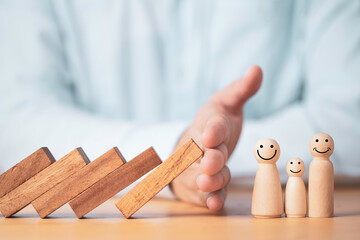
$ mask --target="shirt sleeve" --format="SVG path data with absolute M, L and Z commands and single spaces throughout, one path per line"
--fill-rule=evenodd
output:
M 0 11 L 0 124 L 0 173 L 5 171 L 41 147 L 47 145 L 57 160 L 77 147 L 82 147 L 92 161 L 116 145 L 128 161 L 152 145 L 163 161 L 170 155 L 179 137 L 189 123 L 185 121 L 181 121 L 146 123 L 101 117 L 79 106 L 73 93 L 73 86 L 63 49 L 65 41 L 51 12 L 51 4 L 46 1 L 31 1 L 27 2 L 7 1 L 1 2 Z
M 325 4 L 321 1 L 308 1 L 306 13 L 298 24 L 303 26 L 304 35 L 303 64 L 304 79 L 302 99 L 297 102 L 290 104 L 282 110 L 262 119 L 245 121 L 240 141 L 229 163 L 230 168 L 234 176 L 254 175 L 257 167 L 257 163 L 253 156 L 254 143 L 260 138 L 271 137 L 279 141 L 281 152 L 280 158 L 277 163 L 283 183 L 287 178 L 285 171 L 285 164 L 288 159 L 295 157 L 303 158 L 307 168 L 312 158 L 309 152 L 309 142 L 312 135 L 318 132 L 325 132 L 330 134 L 335 142 L 335 151 L 331 157 L 336 174 L 356 177 L 360 177 L 360 78 L 360 1 L 329 1 Z M 287 89 L 282 89 L 278 94 Z

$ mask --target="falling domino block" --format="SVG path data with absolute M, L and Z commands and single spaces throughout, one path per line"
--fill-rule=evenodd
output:
M 75 213 L 78 218 L 81 218 L 88 213 L 101 204 L 115 195 L 123 189 L 135 181 L 160 164 L 161 160 L 156 153 L 152 147 L 137 156 L 133 159 L 122 166 L 118 168 L 106 176 L 72 200 L 69 204 Z
M 125 159 L 116 147 L 115 147 L 110 150 L 95 160 L 64 180 L 32 202 L 33 206 L 41 218 L 44 218 L 68 202 L 82 192 L 113 171 L 117 168 L 126 163 Z
M 47 147 L 42 147 L 32 154 L 11 168 L 0 176 L 0 198 L 14 189 L 47 167 L 56 161 L 50 152 Z
M 21 185 L 5 195 L 0 200 L 0 211 L 4 217 L 8 217 L 14 214 L 29 204 L 38 197 L 47 191 L 84 166 L 89 163 L 89 161 L 86 155 L 81 148 L 77 148 L 59 160 L 49 166 L 25 182 Z
M 146 203 L 165 187 L 175 178 L 179 175 L 193 163 L 203 155 L 203 152 L 193 140 L 192 138 L 181 147 L 157 168 L 146 177 L 132 189 L 120 199 L 116 203 L 117 207 L 126 218 L 130 217 L 137 211 Z

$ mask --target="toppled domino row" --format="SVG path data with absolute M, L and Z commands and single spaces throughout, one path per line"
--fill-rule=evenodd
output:
M 79 219 L 107 200 L 156 167 L 158 167 L 148 175 L 132 189 L 116 202 L 116 206 L 126 218 L 130 217 L 182 172 L 203 155 L 203 152 L 191 138 L 163 163 L 152 147 L 143 152 L 127 163 L 119 150 L 114 147 L 91 163 L 82 148 L 77 148 L 56 162 L 50 151 L 45 147 L 41 148 L 20 162 L 0 176 L 0 211 L 4 217 L 8 217 L 16 213 L 31 203 L 41 218 L 44 218 L 68 202 Z

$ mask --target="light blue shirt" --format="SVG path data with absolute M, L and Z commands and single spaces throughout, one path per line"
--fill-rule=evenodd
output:
M 257 163 L 253 156 L 253 147 L 258 138 L 271 137 L 280 143 L 281 153 L 278 165 L 282 174 L 288 158 L 301 157 L 307 165 L 312 159 L 308 147 L 311 136 L 318 132 L 328 132 L 335 139 L 335 150 L 332 159 L 337 173 L 360 176 L 360 0 L 304 1 L 268 1 L 210 0 L 198 1 L 176 0 L 72 1 L 20 1 L 0 1 L 0 169 L 4 171 L 42 146 L 48 146 L 57 159 L 81 145 L 90 158 L 94 159 L 116 145 L 128 160 L 152 145 L 164 160 L 170 153 L 178 137 L 190 123 L 199 108 L 214 93 L 242 76 L 250 65 L 257 64 L 263 68 L 264 79 L 261 91 L 246 104 L 243 131 L 238 145 L 229 163 L 233 176 L 254 175 Z

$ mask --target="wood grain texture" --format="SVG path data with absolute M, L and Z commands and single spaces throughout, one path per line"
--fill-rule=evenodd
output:
M 113 171 L 75 198 L 69 204 L 75 213 L 78 218 L 81 218 L 92 210 L 112 197 L 129 185 L 138 179 L 157 166 L 162 162 L 161 160 L 153 148 L 151 147 L 127 163 Z
M 91 219 L 81 220 L 75 220 L 70 217 L 73 212 L 70 207 L 66 205 L 54 213 L 51 219 L 40 220 L 31 205 L 25 208 L 15 218 L 7 219 L 0 217 L 0 240 L 10 239 L 19 240 L 49 240 L 49 236 L 54 240 L 60 240 L 121 239 L 160 240 L 164 239 L 175 240 L 183 239 L 230 240 L 248 239 L 253 240 L 302 240 L 306 239 L 321 240 L 353 240 L 360 239 L 360 185 L 341 188 L 335 187 L 335 218 L 292 218 L 254 219 L 250 212 L 252 188 L 233 186 L 228 187 L 224 211 L 213 212 L 206 208 L 183 202 L 157 196 L 150 201 L 134 215 L 134 219 L 126 220 L 119 218 L 120 213 L 116 211 L 114 205 L 119 198 L 118 196 L 112 198 L 87 215 Z M 246 181 L 253 181 L 253 176 L 242 178 Z M 352 184 L 360 184 L 359 180 L 354 180 Z
M 47 167 L 56 161 L 50 152 L 47 147 L 42 147 L 29 156 L 24 159 L 20 162 L 2 174 L 0 176 L 0 198 L 14 189 Z
M 193 163 L 203 155 L 203 151 L 199 147 L 191 138 L 188 142 L 187 142 L 174 153 L 156 169 L 152 172 L 138 184 L 120 199 L 116 203 L 117 208 L 119 209 L 126 218 L 130 217 L 137 211 L 146 203 L 165 187 L 175 178 L 179 175 Z
M 29 204 L 38 197 L 78 170 L 82 167 L 89 163 L 89 161 L 86 155 L 81 148 L 77 148 L 62 158 L 43 170 L 15 189 L 4 196 L 0 200 L 0 211 L 4 217 L 8 217 L 14 214 Z
M 126 163 L 126 161 L 118 149 L 115 147 L 110 150 L 95 160 L 64 180 L 32 202 L 33 206 L 41 218 L 44 218 L 68 202 L 82 192 L 113 171 L 117 168 Z

